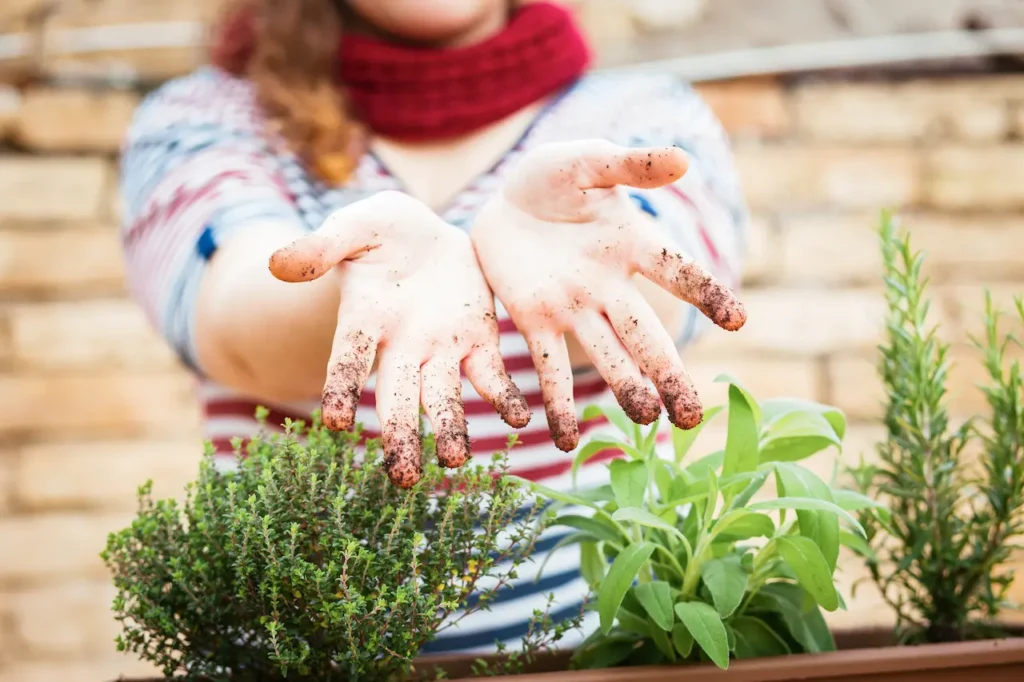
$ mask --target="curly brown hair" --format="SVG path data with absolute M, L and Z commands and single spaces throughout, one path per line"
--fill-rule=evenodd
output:
M 227 4 L 215 27 L 210 59 L 217 65 L 253 82 L 258 102 L 265 112 L 271 131 L 284 139 L 312 173 L 329 184 L 341 184 L 350 176 L 366 144 L 363 127 L 348 112 L 343 93 L 336 81 L 337 60 L 343 17 L 336 0 L 235 0 Z

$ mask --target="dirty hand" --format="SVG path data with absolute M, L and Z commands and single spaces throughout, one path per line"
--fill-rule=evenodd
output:
M 460 377 L 460 363 L 475 389 L 513 427 L 522 428 L 531 416 L 525 400 L 507 373 L 499 352 L 499 336 L 492 294 L 478 266 L 469 237 L 440 219 L 424 204 L 399 192 L 382 192 L 332 213 L 319 230 L 273 253 L 268 266 L 275 277 L 286 282 L 304 282 L 327 276 L 336 278 L 341 293 L 338 320 L 322 398 L 322 420 L 332 430 L 349 430 L 354 424 L 359 395 L 377 360 L 375 392 L 387 472 L 392 482 L 401 487 L 413 486 L 422 475 L 418 409 L 422 403 L 435 435 L 438 460 L 442 466 L 454 468 L 466 463 L 470 453 Z
M 526 340 L 538 372 L 552 439 L 564 452 L 575 448 L 579 438 L 574 401 L 572 372 L 564 334 L 573 332 L 631 420 L 648 425 L 658 418 L 662 405 L 644 379 L 648 377 L 657 389 L 671 422 L 682 429 L 692 428 L 702 420 L 702 407 L 670 334 L 636 287 L 632 278 L 637 272 L 682 300 L 691 303 L 723 329 L 738 330 L 745 322 L 745 310 L 732 292 L 672 244 L 655 223 L 637 209 L 620 185 L 652 189 L 678 180 L 689 167 L 685 153 L 678 148 L 628 149 L 600 139 L 542 145 L 526 154 L 501 191 L 481 212 L 471 234 L 480 265 L 494 292 Z

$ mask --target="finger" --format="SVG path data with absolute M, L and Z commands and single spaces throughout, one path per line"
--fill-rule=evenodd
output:
M 703 414 L 699 398 L 671 337 L 649 305 L 633 287 L 627 287 L 617 293 L 616 298 L 606 304 L 606 312 L 616 333 L 646 376 L 652 380 L 658 390 L 671 422 L 681 429 L 691 429 L 701 422 Z
M 567 452 L 572 450 L 578 445 L 579 433 L 573 394 L 573 378 L 568 351 L 563 335 L 546 332 L 526 335 L 527 343 L 538 374 L 549 430 L 553 441 L 560 450 Z
M 346 320 L 344 313 L 339 313 L 339 321 L 345 320 L 336 329 L 321 402 L 321 419 L 326 428 L 336 431 L 347 431 L 353 427 L 359 398 L 371 372 L 382 330 L 351 318 Z
M 481 346 L 472 351 L 463 362 L 463 368 L 467 377 L 478 394 L 494 408 L 506 423 L 514 428 L 523 428 L 530 422 L 531 414 L 527 401 L 509 375 L 497 349 L 491 346 Z
M 618 402 L 628 417 L 636 423 L 646 425 L 654 422 L 661 413 L 661 405 L 656 394 L 646 383 L 635 362 L 631 359 L 609 323 L 601 314 L 593 310 L 585 310 L 575 317 L 574 330 L 578 339 L 599 372 L 611 388 Z
M 745 308 L 733 291 L 720 282 L 707 270 L 681 251 L 670 246 L 666 240 L 655 234 L 640 237 L 635 251 L 636 267 L 641 274 L 677 297 L 695 306 L 718 326 L 730 331 L 736 331 L 744 325 L 746 320 Z
M 627 148 L 609 144 L 597 146 L 584 156 L 585 172 L 580 187 L 584 189 L 608 188 L 623 185 L 639 188 L 656 188 L 675 182 L 684 176 L 688 169 L 689 163 L 686 153 L 678 147 L 657 147 Z
M 401 488 L 411 488 L 422 476 L 422 460 L 419 428 L 420 380 L 420 369 L 417 363 L 398 353 L 384 351 L 378 365 L 376 389 L 376 406 L 382 429 L 382 443 L 385 456 L 384 465 L 391 482 Z
M 365 211 L 351 205 L 332 213 L 317 231 L 296 240 L 289 245 L 279 249 L 272 254 L 269 261 L 269 268 L 274 277 L 285 282 L 299 282 L 315 280 L 339 263 L 361 252 L 376 248 L 380 242 L 380 236 L 372 227 L 372 220 L 365 215 Z
M 470 446 L 461 389 L 458 360 L 446 358 L 433 358 L 421 367 L 421 396 L 423 405 L 435 436 L 436 452 L 439 463 L 445 468 L 456 468 L 462 466 L 470 458 Z

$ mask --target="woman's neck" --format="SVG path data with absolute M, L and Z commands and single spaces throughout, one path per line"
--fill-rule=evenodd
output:
M 438 40 L 430 41 L 417 41 L 408 37 L 388 32 L 367 21 L 355 12 L 342 0 L 336 0 L 343 17 L 343 34 L 366 36 L 404 46 L 438 49 L 467 47 L 488 40 L 501 32 L 507 24 L 512 10 L 508 6 L 496 5 L 493 10 L 457 32 Z

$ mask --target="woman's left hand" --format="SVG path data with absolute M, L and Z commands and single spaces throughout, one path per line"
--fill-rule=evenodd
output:
M 671 336 L 633 282 L 637 272 L 682 300 L 693 304 L 717 325 L 733 332 L 745 324 L 745 310 L 732 291 L 674 246 L 662 232 L 636 208 L 621 186 L 652 188 L 672 183 L 683 176 L 689 167 L 685 153 L 676 147 L 628 149 L 600 139 L 542 145 L 527 153 L 496 197 L 481 211 L 471 235 L 481 268 L 494 292 L 525 339 L 538 372 L 551 438 L 563 452 L 577 447 L 579 436 L 573 393 L 573 376 L 564 334 L 573 331 L 629 418 L 639 424 L 650 424 L 658 418 L 662 407 L 644 377 L 654 382 L 671 422 L 683 430 L 697 426 L 703 415 L 701 404 Z

